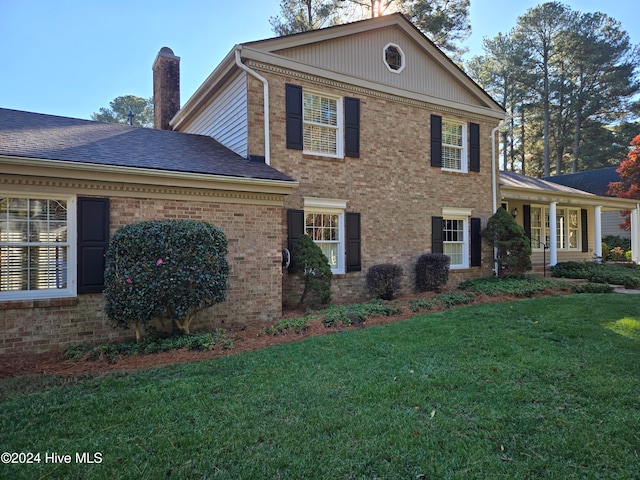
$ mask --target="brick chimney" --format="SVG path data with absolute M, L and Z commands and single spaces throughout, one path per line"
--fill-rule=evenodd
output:
M 172 130 L 169 124 L 170 121 L 180 109 L 180 57 L 175 56 L 173 51 L 167 47 L 163 47 L 158 54 L 152 68 L 153 72 L 154 129 Z

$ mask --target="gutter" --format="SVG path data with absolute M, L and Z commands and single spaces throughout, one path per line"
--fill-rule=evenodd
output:
M 263 77 L 242 63 L 241 54 L 242 46 L 237 46 L 235 50 L 235 62 L 238 67 L 263 83 L 263 89 L 264 121 L 264 136 L 265 146 L 264 144 L 265 162 L 267 165 L 271 165 L 270 158 L 270 141 L 269 118 L 270 118 L 269 111 L 269 90 L 268 81 Z

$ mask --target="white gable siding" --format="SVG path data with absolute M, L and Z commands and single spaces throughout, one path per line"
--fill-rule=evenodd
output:
M 188 133 L 210 136 L 234 152 L 244 157 L 248 155 L 248 130 L 247 107 L 247 80 L 246 75 L 243 71 L 239 76 L 233 79 L 217 92 L 216 96 L 209 102 L 186 128 L 181 131 Z
M 400 29 L 393 27 L 387 27 L 359 34 L 293 48 L 278 51 L 277 54 L 290 58 L 299 62 L 374 82 L 414 92 L 461 103 L 486 107 L 487 104 L 458 81 L 446 70 L 435 61 L 433 57 Z M 390 43 L 398 45 L 405 54 L 406 68 L 399 74 L 389 71 L 383 61 L 383 49 Z

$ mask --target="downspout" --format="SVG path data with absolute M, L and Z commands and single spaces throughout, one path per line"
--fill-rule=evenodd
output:
M 270 166 L 270 145 L 269 112 L 269 92 L 268 81 L 263 77 L 242 63 L 240 51 L 242 47 L 237 46 L 235 50 L 235 62 L 237 66 L 249 74 L 263 83 L 263 92 L 264 100 L 263 98 L 264 110 L 264 143 L 265 163 Z
M 492 162 L 491 166 L 492 172 L 492 215 L 497 211 L 497 183 L 496 178 L 497 164 L 495 135 L 498 130 L 503 126 L 505 122 L 503 121 L 491 130 L 491 142 Z M 494 275 L 498 277 L 497 249 L 498 248 L 494 247 Z

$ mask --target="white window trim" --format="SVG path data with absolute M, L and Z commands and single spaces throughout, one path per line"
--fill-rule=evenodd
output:
M 457 169 L 441 167 L 443 171 L 447 171 L 461 173 L 468 173 L 469 166 L 468 165 L 469 161 L 468 160 L 469 153 L 468 146 L 468 124 L 462 121 L 457 120 L 445 117 L 442 117 L 442 127 L 444 131 L 444 124 L 448 123 L 462 126 L 462 146 L 460 147 L 449 144 L 445 144 L 444 139 L 444 134 L 443 132 L 442 149 L 442 155 L 444 155 L 444 147 L 452 147 L 461 149 L 461 168 Z
M 390 42 L 383 48 L 382 53 L 382 60 L 384 65 L 390 72 L 395 74 L 399 74 L 403 71 L 406 66 L 406 57 L 402 49 L 399 45 Z M 386 56 L 386 52 L 389 47 L 394 47 L 399 51 L 401 58 L 401 65 L 399 69 L 393 69 L 387 62 Z
M 560 247 L 558 244 L 558 239 L 553 240 L 549 238 L 549 244 L 547 245 L 547 249 L 551 248 L 550 241 L 556 241 L 556 250 L 566 252 L 582 252 L 582 220 L 579 207 L 563 205 L 565 206 L 559 205 L 556 209 L 556 215 L 560 217 L 560 212 L 563 212 L 567 218 L 570 211 L 573 210 L 577 212 L 576 247 Z M 542 236 L 541 241 L 546 241 L 547 235 L 549 232 L 546 225 L 547 220 L 549 216 L 549 205 L 537 204 L 530 204 L 530 208 L 540 208 L 542 216 Z M 545 249 L 536 242 L 532 242 L 531 248 L 533 252 L 541 252 Z M 568 235 L 569 231 L 568 227 L 565 227 L 565 234 Z M 568 237 L 565 241 L 565 245 L 569 244 Z M 561 233 L 557 229 L 558 234 Z
M 41 194 L 37 193 L 25 194 L 10 192 L 0 192 L 0 196 L 4 197 L 21 198 L 63 200 L 67 201 L 67 240 L 68 244 L 67 285 L 67 289 L 54 289 L 23 291 L 14 291 L 0 292 L 0 301 L 22 301 L 46 299 L 69 298 L 77 297 L 77 203 L 76 196 L 60 195 L 45 193 Z
M 470 262 L 469 255 L 470 249 L 469 218 L 471 217 L 473 209 L 469 208 L 443 207 L 442 212 L 443 222 L 447 220 L 459 220 L 463 221 L 463 240 L 462 244 L 463 248 L 462 254 L 463 264 L 451 264 L 449 269 L 454 270 L 466 269 L 470 268 Z M 443 245 L 447 243 L 447 242 L 443 240 Z
M 346 273 L 345 222 L 345 215 L 347 200 L 332 199 L 313 197 L 303 197 L 303 204 L 305 219 L 305 233 L 306 231 L 306 216 L 308 213 L 325 214 L 331 214 L 338 215 L 338 266 L 331 269 L 333 274 L 342 274 Z
M 308 149 L 304 141 L 304 133 L 303 134 L 303 154 L 332 158 L 344 158 L 344 127 L 343 104 L 343 98 L 338 96 L 327 94 L 321 91 L 305 88 L 303 88 L 303 100 L 305 92 L 306 93 L 331 99 L 336 101 L 336 153 L 332 154 L 324 152 L 319 152 Z M 303 123 L 302 127 L 304 131 L 305 124 L 316 124 L 312 122 L 307 122 L 304 118 L 304 99 L 303 102 Z M 323 125 L 323 127 L 328 127 L 327 125 Z

